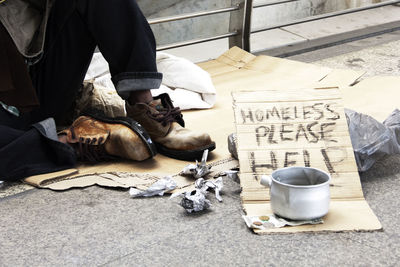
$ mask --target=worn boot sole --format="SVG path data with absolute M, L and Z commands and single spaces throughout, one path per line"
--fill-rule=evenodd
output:
M 180 160 L 191 161 L 198 160 L 200 161 L 202 157 L 204 150 L 208 149 L 210 151 L 209 152 L 215 149 L 217 147 L 216 146 L 215 142 L 213 142 L 208 145 L 197 149 L 195 150 L 174 150 L 166 147 L 159 143 L 155 143 L 157 148 L 157 151 L 161 154 L 165 155 L 165 156 Z
M 115 124 L 121 124 L 126 126 L 136 133 L 146 145 L 151 156 L 151 158 L 155 156 L 157 154 L 157 150 L 155 145 L 146 131 L 139 123 L 131 118 L 127 117 L 117 117 L 113 118 L 105 116 L 103 112 L 98 110 L 90 109 L 91 110 L 87 110 L 83 111 L 81 115 L 89 116 L 95 119 L 106 123 Z

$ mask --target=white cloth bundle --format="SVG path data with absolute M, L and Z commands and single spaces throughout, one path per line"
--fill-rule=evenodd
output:
M 157 67 L 159 72 L 163 73 L 163 77 L 162 86 L 157 90 L 152 90 L 153 97 L 162 93 L 168 93 L 173 101 L 175 106 L 179 107 L 183 110 L 188 109 L 205 109 L 213 107 L 216 101 L 216 90 L 208 73 L 193 63 L 186 59 L 160 52 L 157 55 Z
M 208 73 L 193 63 L 183 58 L 176 57 L 165 53 L 157 53 L 157 67 L 159 72 L 163 73 L 163 79 L 161 87 L 156 90 L 151 90 L 153 97 L 163 93 L 168 93 L 174 103 L 174 106 L 179 107 L 183 110 L 192 109 L 205 109 L 213 107 L 216 101 L 216 91 L 214 86 Z M 101 101 L 92 100 L 91 103 L 104 103 L 105 106 L 113 106 L 113 110 L 120 110 L 120 112 L 114 112 L 120 115 L 126 111 L 122 101 L 116 93 L 113 83 L 111 82 L 108 64 L 101 53 L 95 53 L 84 80 L 86 84 L 93 84 L 93 88 L 98 89 L 95 93 L 89 94 L 91 98 L 101 99 Z M 103 93 L 108 96 L 102 96 Z

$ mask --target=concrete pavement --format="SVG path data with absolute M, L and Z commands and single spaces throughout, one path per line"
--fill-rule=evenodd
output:
M 96 187 L 58 192 L 34 189 L 0 199 L 0 266 L 57 266 L 61 265 L 72 266 L 80 265 L 91 266 L 245 266 L 344 266 L 398 266 L 400 258 L 400 221 L 398 209 L 400 205 L 400 156 L 392 156 L 380 161 L 369 171 L 360 175 L 365 197 L 385 229 L 379 232 L 311 233 L 257 236 L 247 229 L 241 217 L 240 190 L 239 185 L 225 178 L 222 203 L 218 203 L 212 195 L 213 207 L 210 211 L 189 216 L 178 204 L 178 199 L 170 200 L 166 196 L 147 199 L 131 199 L 126 190 L 113 190 Z M 311 52 L 292 58 L 331 67 L 350 67 L 347 61 L 353 57 L 363 59 L 357 68 L 379 70 L 380 74 L 399 74 L 400 67 L 385 67 L 397 65 L 400 57 L 397 56 L 400 36 L 397 32 L 390 36 L 384 35 L 336 47 Z M 382 61 L 383 53 L 389 55 Z M 377 41 L 387 38 L 382 44 Z

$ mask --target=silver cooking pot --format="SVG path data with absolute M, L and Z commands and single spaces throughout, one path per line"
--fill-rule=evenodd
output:
M 322 170 L 308 167 L 288 167 L 274 171 L 270 176 L 262 175 L 260 182 L 262 185 L 270 187 L 270 201 L 272 210 L 276 215 L 293 220 L 308 220 L 322 217 L 328 213 L 330 198 L 330 175 Z

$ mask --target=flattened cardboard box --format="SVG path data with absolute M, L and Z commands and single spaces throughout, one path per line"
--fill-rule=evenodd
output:
M 352 71 L 340 71 L 300 62 L 266 56 L 255 56 L 234 46 L 217 59 L 197 64 L 210 74 L 217 91 L 217 102 L 212 109 L 197 111 L 190 111 L 184 112 L 186 127 L 195 131 L 207 131 L 218 146 L 209 156 L 209 163 L 223 162 L 230 158 L 227 142 L 227 136 L 235 131 L 234 117 L 231 105 L 232 101 L 231 92 L 240 89 L 264 90 L 273 88 L 282 89 L 297 87 L 305 87 L 313 85 L 324 87 L 327 82 L 337 85 L 348 86 L 360 77 L 363 73 Z M 56 173 L 38 177 L 30 177 L 25 181 L 35 186 L 59 190 L 83 187 L 98 184 L 105 186 L 127 187 L 134 186 L 144 188 L 147 181 L 149 185 L 148 175 L 162 177 L 166 175 L 175 175 L 181 171 L 184 166 L 191 162 L 185 162 L 158 155 L 153 159 L 143 162 L 121 161 L 105 163 L 94 165 L 78 165 L 78 173 L 69 175 Z M 117 173 L 133 173 L 136 179 L 142 177 L 142 181 L 133 184 L 129 181 L 122 181 L 117 176 L 119 183 L 114 180 L 115 176 L 101 177 L 102 173 Z M 193 179 L 189 179 L 182 177 L 177 177 L 178 187 L 182 188 L 193 183 Z
M 350 139 L 339 89 L 297 89 L 295 90 L 275 90 L 240 92 L 234 92 L 233 96 L 237 133 L 237 141 L 240 169 L 240 177 L 242 189 L 242 203 L 247 214 L 258 216 L 272 214 L 269 200 L 269 190 L 259 184 L 260 177 L 263 173 L 269 175 L 274 170 L 285 167 L 294 166 L 304 166 L 318 168 L 330 173 L 332 177 L 331 188 L 331 203 L 328 215 L 324 217 L 324 224 L 261 230 L 254 230 L 258 234 L 314 231 L 322 231 L 377 230 L 383 228 L 364 198 Z

